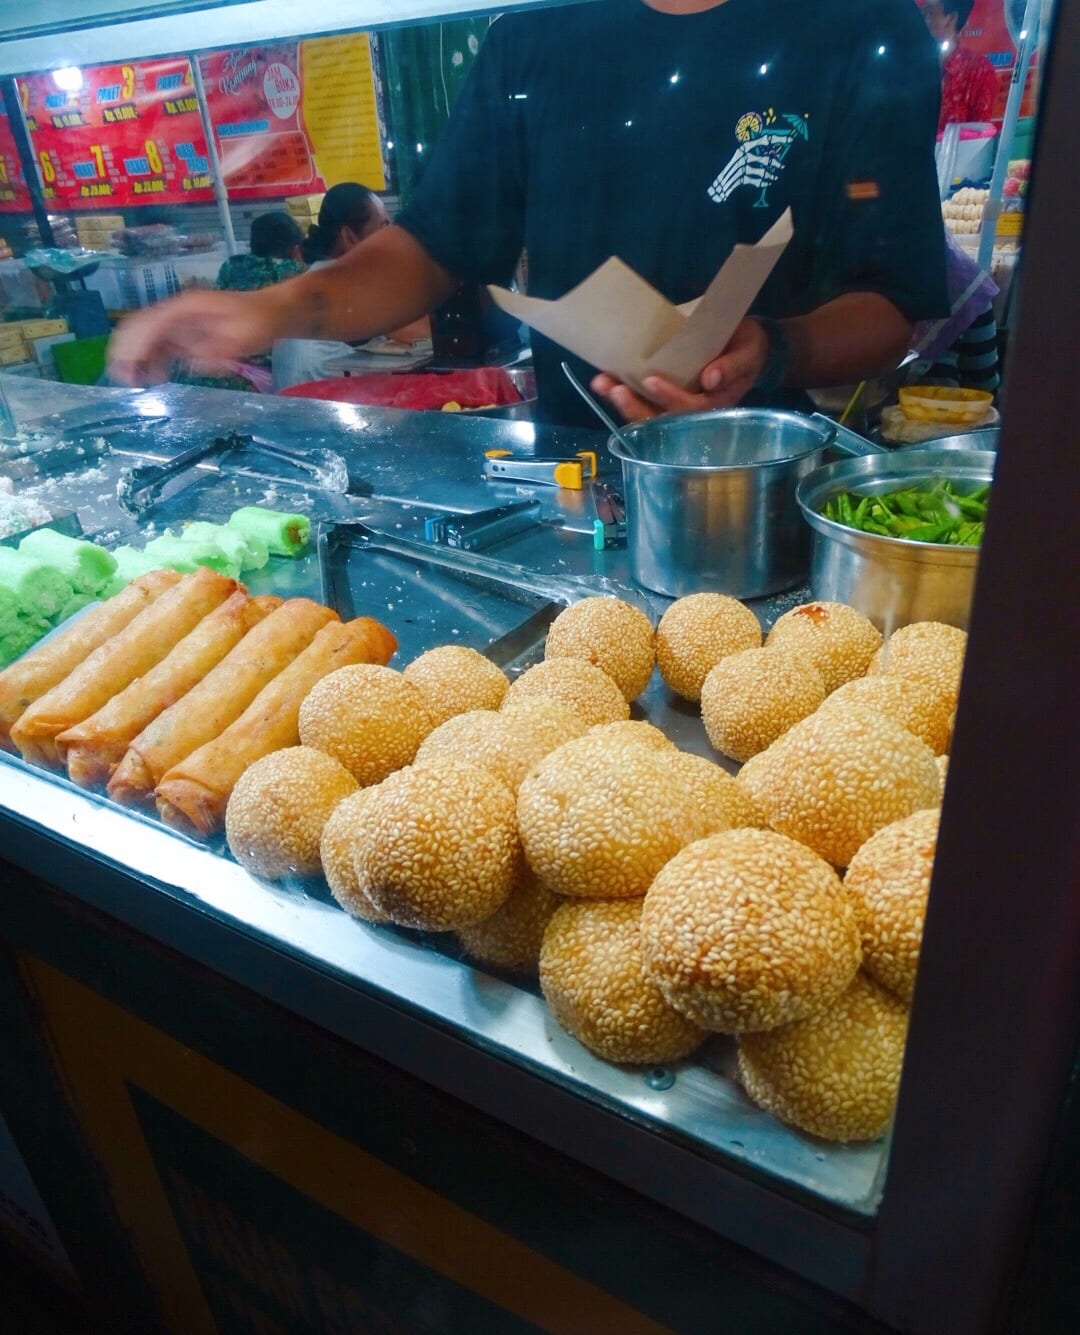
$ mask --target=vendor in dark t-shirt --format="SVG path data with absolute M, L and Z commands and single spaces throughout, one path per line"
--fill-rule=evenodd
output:
M 411 203 L 402 216 L 331 266 L 243 299 L 195 292 L 126 320 L 112 344 L 112 373 L 133 383 L 164 374 L 170 361 L 199 352 L 235 357 L 285 335 L 363 339 L 431 310 L 464 282 L 507 282 L 523 249 L 527 250 L 531 296 L 560 297 L 614 253 L 677 304 L 699 296 L 736 243 L 757 241 L 788 206 L 795 235 L 752 309 L 690 392 L 661 379 L 647 382 L 651 403 L 601 373 L 592 382 L 628 418 L 754 401 L 791 403 L 808 387 L 851 382 L 892 367 L 906 351 L 912 324 L 945 312 L 943 242 L 933 154 L 938 106 L 938 64 L 933 43 L 911 0 L 819 0 L 812 22 L 785 0 L 598 0 L 558 12 L 512 13 L 494 23 Z M 593 425 L 557 370 L 564 351 L 534 335 L 541 415 L 549 420 Z

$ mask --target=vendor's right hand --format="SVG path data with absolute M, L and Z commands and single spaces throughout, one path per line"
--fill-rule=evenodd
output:
M 108 345 L 108 373 L 117 383 L 137 387 L 166 381 L 177 363 L 207 371 L 266 350 L 275 338 L 272 316 L 260 293 L 230 293 L 214 291 L 192 291 L 124 317 Z

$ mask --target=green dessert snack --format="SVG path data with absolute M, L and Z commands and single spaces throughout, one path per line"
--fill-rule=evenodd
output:
M 88 541 L 70 537 L 53 529 L 41 528 L 29 534 L 20 541 L 18 550 L 25 555 L 54 565 L 68 581 L 76 593 L 96 594 L 110 581 L 116 571 L 116 561 L 109 551 Z
M 120 581 L 124 581 L 119 587 L 124 587 L 134 579 L 154 569 L 162 568 L 161 563 L 154 560 L 153 555 L 147 555 L 143 550 L 127 545 L 115 549 L 112 554 L 116 564 L 112 582 L 108 588 Z
M 69 600 L 73 592 L 72 586 L 60 571 L 53 565 L 8 548 L 0 547 L 0 584 L 8 588 L 14 596 L 22 613 L 31 618 L 49 619 Z
M 259 507 L 250 506 L 238 509 L 230 517 L 228 525 L 238 530 L 243 534 L 265 543 L 271 554 L 292 557 L 299 555 L 307 546 L 310 539 L 311 522 L 305 515 L 285 513 Z
M 257 538 L 252 538 L 237 529 L 225 524 L 219 525 L 203 521 L 195 521 L 184 527 L 181 536 L 185 541 L 212 542 L 219 546 L 237 571 L 244 572 L 262 568 L 268 561 L 269 554 L 266 544 Z
M 91 603 L 104 596 L 104 591 L 99 595 L 76 592 L 60 610 L 53 619 L 55 625 L 59 625 Z
M 10 623 L 5 622 L 0 634 L 0 667 L 5 667 L 19 657 L 35 644 L 47 628 L 24 618 L 18 618 Z
M 186 573 L 192 572 L 204 565 L 217 572 L 234 578 L 239 572 L 227 555 L 215 541 L 189 541 L 168 531 L 145 545 L 144 553 L 153 559 L 155 565 Z

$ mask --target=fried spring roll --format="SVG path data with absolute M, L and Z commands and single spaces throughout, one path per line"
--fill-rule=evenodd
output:
M 245 711 L 262 689 L 306 649 L 321 628 L 340 619 L 334 611 L 305 597 L 287 600 L 249 632 L 181 701 L 165 710 L 135 737 L 108 784 L 109 796 L 128 805 L 152 801 L 154 789 L 167 771 L 205 744 L 213 740 Z
M 334 623 L 323 628 L 306 650 L 262 691 L 245 712 L 215 740 L 201 748 L 165 774 L 156 791 L 157 808 L 164 822 L 182 830 L 208 834 L 222 826 L 229 797 L 240 776 L 254 761 L 274 751 L 299 744 L 298 720 L 301 703 L 316 682 L 337 668 L 357 663 L 387 663 L 398 645 L 390 630 L 371 618 L 359 618 L 347 623 Z
M 118 633 L 96 649 L 65 678 L 31 705 L 11 727 L 11 738 L 25 759 L 34 763 L 56 766 L 61 762 L 55 741 L 56 736 L 86 719 L 131 682 L 160 662 L 185 635 L 238 588 L 237 581 L 202 567 L 197 572 L 184 577 L 143 610 Z
M 119 593 L 80 618 L 74 625 L 27 654 L 0 673 L 0 748 L 14 750 L 10 735 L 12 726 L 33 703 L 63 680 L 91 654 L 123 629 L 167 590 L 179 582 L 181 576 L 172 570 L 156 570 L 140 576 Z
M 237 589 L 228 599 L 202 619 L 155 667 L 134 681 L 90 717 L 55 737 L 55 744 L 68 769 L 69 778 L 84 788 L 106 782 L 124 755 L 131 741 L 156 717 L 187 694 L 199 682 L 224 658 L 249 630 L 283 602 L 279 597 L 251 597 L 242 589 Z

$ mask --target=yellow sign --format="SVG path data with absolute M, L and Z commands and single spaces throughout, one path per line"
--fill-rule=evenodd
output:
M 364 33 L 303 40 L 300 45 L 303 120 L 315 159 L 316 171 L 329 186 L 345 181 L 356 181 L 376 191 L 385 190 L 386 184 L 369 39 Z

